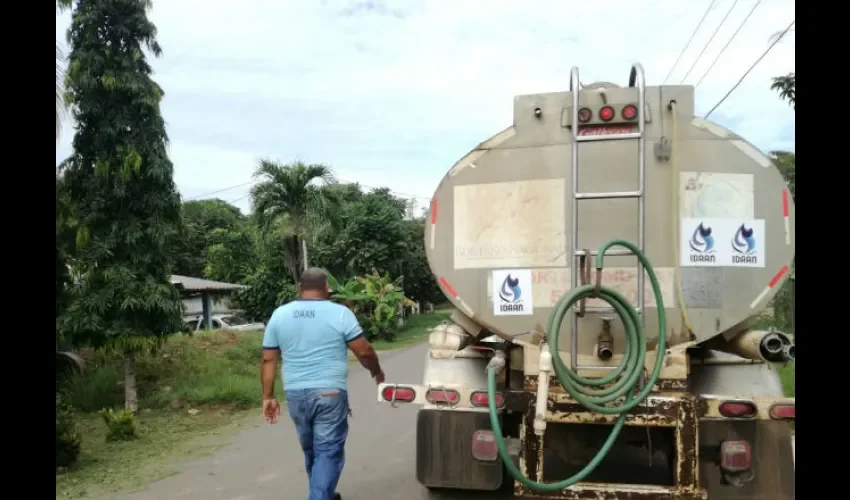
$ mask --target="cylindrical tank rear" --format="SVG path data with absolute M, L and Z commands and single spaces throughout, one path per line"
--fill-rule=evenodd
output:
M 557 300 L 570 288 L 570 259 L 576 250 L 598 248 L 601 243 L 616 237 L 638 242 L 637 203 L 635 199 L 583 200 L 578 213 L 578 248 L 570 248 L 571 228 L 571 91 L 515 97 L 513 125 L 479 145 L 451 168 L 438 187 L 432 200 L 425 237 L 427 259 L 446 296 L 458 309 L 489 331 L 508 339 L 542 329 Z M 693 88 L 688 86 L 647 87 L 646 164 L 646 253 L 660 279 L 668 321 L 668 338 L 672 344 L 692 340 L 700 342 L 719 335 L 730 338 L 750 327 L 786 278 L 794 255 L 794 205 L 783 178 L 767 156 L 734 132 L 694 115 Z M 639 180 L 636 140 L 580 143 L 579 157 L 579 190 L 583 192 L 635 191 Z M 608 104 L 619 114 L 626 104 L 638 102 L 636 88 L 607 88 L 580 91 L 580 105 L 593 111 L 587 133 L 621 133 L 634 129 L 619 116 L 606 125 L 597 112 Z M 634 256 L 606 257 L 603 281 L 637 302 L 637 270 Z M 579 353 L 596 358 L 598 337 L 609 314 L 593 312 L 602 303 L 587 301 L 588 314 L 579 320 Z M 654 300 L 647 280 L 645 322 L 651 338 L 657 330 Z M 623 352 L 623 333 L 619 321 L 612 322 L 613 351 Z M 569 348 L 566 335 L 560 345 Z

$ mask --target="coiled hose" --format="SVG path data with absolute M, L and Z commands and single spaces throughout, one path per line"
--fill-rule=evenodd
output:
M 548 320 L 547 331 L 555 374 L 570 396 L 589 410 L 602 414 L 619 416 L 609 436 L 592 460 L 580 471 L 571 477 L 555 483 L 535 482 L 524 476 L 509 456 L 499 422 L 496 406 L 496 368 L 488 368 L 488 392 L 490 421 L 500 456 L 510 474 L 528 488 L 541 492 L 548 492 L 562 490 L 583 480 L 596 468 L 607 455 L 624 426 L 628 411 L 637 406 L 650 393 L 660 374 L 666 350 L 666 318 L 661 290 L 653 268 L 643 253 L 633 243 L 618 239 L 609 241 L 601 246 L 596 257 L 596 268 L 599 275 L 603 267 L 604 254 L 610 247 L 621 246 L 631 250 L 641 262 L 650 280 L 658 314 L 658 333 L 657 356 L 653 371 L 643 387 L 639 389 L 638 384 L 645 365 L 646 351 L 646 336 L 643 324 L 633 305 L 614 289 L 604 286 L 599 287 L 597 296 L 614 308 L 624 325 L 626 340 L 626 346 L 623 360 L 613 372 L 603 378 L 586 378 L 580 376 L 565 365 L 559 354 L 558 344 L 561 327 L 572 306 L 581 299 L 594 297 L 595 285 L 589 284 L 580 286 L 560 298 Z M 610 405 L 621 397 L 622 401 Z

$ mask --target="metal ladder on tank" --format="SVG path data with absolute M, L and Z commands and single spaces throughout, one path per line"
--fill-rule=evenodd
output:
M 575 289 L 578 283 L 577 262 L 586 251 L 579 249 L 578 234 L 578 212 L 579 202 L 585 200 L 638 199 L 638 247 L 641 252 L 645 251 L 645 118 L 646 107 L 644 70 L 638 62 L 632 65 L 629 80 L 629 88 L 637 87 L 638 95 L 637 132 L 607 135 L 595 135 L 583 136 L 579 135 L 579 101 L 580 84 L 578 67 L 571 67 L 570 90 L 572 94 L 572 120 L 571 127 L 573 139 L 571 150 L 572 187 L 571 192 L 572 220 L 571 257 L 571 289 Z M 638 189 L 634 191 L 579 193 L 579 145 L 584 142 L 609 141 L 615 140 L 638 140 Z M 571 367 L 576 373 L 580 370 L 611 370 L 617 366 L 593 365 L 579 366 L 578 361 L 579 338 L 578 333 L 578 303 L 572 308 L 571 331 Z M 637 266 L 638 303 L 636 309 L 642 322 L 645 305 L 645 278 L 642 264 L 638 259 Z M 605 252 L 605 256 L 624 256 L 635 255 L 631 251 L 623 249 L 611 249 Z M 587 308 L 585 312 L 615 312 L 612 307 Z M 587 257 L 589 259 L 598 254 L 594 249 Z

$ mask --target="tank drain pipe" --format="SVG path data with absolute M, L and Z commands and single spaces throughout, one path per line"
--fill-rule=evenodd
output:
M 548 391 L 550 383 L 550 377 L 553 370 L 552 357 L 548 344 L 545 342 L 540 345 L 537 397 L 536 401 L 535 418 L 533 424 L 534 433 L 541 438 L 544 434 L 546 427 L 546 415 L 548 407 Z M 559 333 L 555 332 L 556 336 Z

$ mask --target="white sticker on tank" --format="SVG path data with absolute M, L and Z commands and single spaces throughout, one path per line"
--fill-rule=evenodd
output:
M 498 316 L 515 315 L 533 315 L 533 305 L 532 274 L 530 269 L 511 269 L 507 270 L 492 270 L 493 293 L 492 300 L 494 308 L 494 315 Z
M 565 180 L 561 178 L 454 186 L 454 257 L 454 269 L 560 267 L 568 265 L 566 248 L 565 223 Z
M 679 184 L 680 192 L 680 217 L 687 218 L 754 218 L 754 179 L 752 174 L 704 173 L 688 172 L 681 172 Z
M 682 218 L 680 230 L 680 265 L 684 267 L 766 267 L 764 247 L 765 237 L 763 219 L 728 218 Z
M 548 269 L 540 268 L 532 270 L 532 278 L 534 301 L 535 305 L 540 308 L 549 308 L 554 307 L 558 300 L 571 289 L 571 279 L 570 268 Z M 604 267 L 602 275 L 602 284 L 617 291 L 631 303 L 637 305 L 638 300 L 637 273 L 637 267 Z M 674 283 L 674 268 L 654 268 L 662 293 L 663 300 L 666 308 L 675 308 Z M 657 307 L 649 278 L 644 281 L 646 308 Z M 589 299 L 586 305 L 591 308 L 608 306 L 602 299 Z

